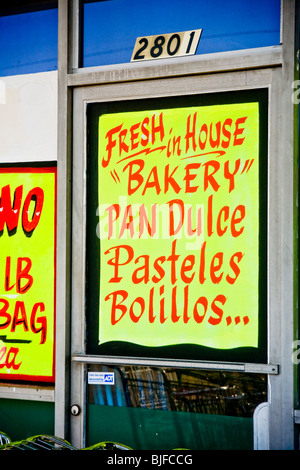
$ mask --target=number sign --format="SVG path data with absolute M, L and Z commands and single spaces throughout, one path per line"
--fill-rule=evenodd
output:
M 167 58 L 178 56 L 195 55 L 202 31 L 202 29 L 197 30 L 168 34 L 164 34 L 137 38 L 133 52 L 131 62 Z

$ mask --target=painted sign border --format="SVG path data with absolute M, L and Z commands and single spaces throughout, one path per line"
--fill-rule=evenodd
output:
M 54 206 L 54 251 L 53 255 L 54 271 L 54 290 L 53 295 L 54 307 L 53 330 L 54 328 L 52 362 L 52 370 L 51 375 L 40 375 L 18 374 L 13 374 L 9 376 L 6 374 L 0 374 L 0 379 L 4 382 L 25 382 L 46 383 L 51 384 L 55 382 L 55 346 L 56 316 L 56 258 L 57 236 L 56 232 L 57 226 L 57 169 L 56 162 L 45 162 L 44 164 L 40 163 L 36 166 L 25 164 L 15 164 L 17 165 L 6 164 L 0 165 L 0 174 L 7 173 L 5 174 L 14 173 L 24 174 L 41 173 L 53 173 L 55 177 L 55 182 L 54 193 L 55 197 L 53 202 Z

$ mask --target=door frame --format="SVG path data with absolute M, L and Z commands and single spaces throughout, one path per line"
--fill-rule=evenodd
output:
M 265 87 L 269 89 L 268 233 L 268 363 L 259 365 L 247 364 L 234 364 L 232 369 L 268 373 L 268 386 L 273 398 L 269 402 L 269 448 L 291 448 L 294 437 L 294 366 L 285 351 L 291 351 L 294 334 L 294 266 L 293 211 L 294 203 L 293 180 L 293 108 L 284 83 L 291 83 L 293 71 L 290 61 L 290 51 L 294 46 L 293 32 L 288 19 L 294 16 L 294 2 L 283 1 L 282 30 L 284 46 L 213 54 L 189 58 L 163 59 L 155 63 L 150 62 L 83 69 L 79 67 L 80 2 L 59 0 L 59 121 L 58 132 L 57 289 L 56 387 L 55 392 L 55 430 L 57 435 L 70 438 L 72 444 L 83 448 L 86 444 L 86 370 L 89 363 L 103 363 L 103 359 L 87 356 L 85 348 L 84 293 L 85 277 L 85 221 L 86 199 L 85 193 L 86 157 L 86 107 L 88 103 L 156 97 L 255 89 Z M 77 416 L 71 415 L 70 408 L 72 404 L 77 404 L 81 411 Z M 176 365 L 188 367 L 192 365 L 175 361 Z M 196 367 L 212 367 L 210 363 L 200 364 Z M 104 361 L 111 364 L 111 359 L 107 357 Z

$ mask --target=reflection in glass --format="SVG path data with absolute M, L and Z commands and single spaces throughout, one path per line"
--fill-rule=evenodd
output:
M 203 0 L 172 0 L 144 2 L 137 0 L 123 0 L 95 1 L 85 0 L 83 4 L 83 67 L 126 63 L 130 62 L 136 39 L 145 36 L 203 29 L 197 53 L 202 54 L 237 50 L 276 45 L 280 43 L 280 0 L 254 0 L 245 2 L 237 0 L 210 2 Z
M 209 414 L 245 417 L 252 417 L 257 405 L 267 400 L 267 379 L 265 375 L 217 371 L 193 370 L 130 366 L 122 366 L 113 368 L 93 365 L 89 370 L 103 372 L 114 372 L 114 385 L 89 385 L 89 403 L 94 404 L 112 406 L 119 406 Z
M 0 16 L 0 42 L 1 46 L 0 67 L 0 76 L 5 76 L 43 72 L 57 70 L 58 64 L 58 8 L 49 9 L 5 16 Z

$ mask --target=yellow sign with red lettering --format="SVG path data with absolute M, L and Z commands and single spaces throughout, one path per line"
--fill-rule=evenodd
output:
M 100 282 L 99 345 L 111 341 L 121 341 L 152 347 L 181 344 L 193 344 L 220 349 L 258 346 L 259 221 L 259 111 L 257 102 L 105 114 L 99 116 L 99 180 L 98 235 L 100 239 Z
M 52 168 L 13 168 L 0 170 L 0 244 L 1 248 L 0 261 L 0 377 L 9 380 L 23 380 L 52 382 L 54 378 L 54 335 L 55 313 L 55 240 L 56 218 L 56 170 Z

